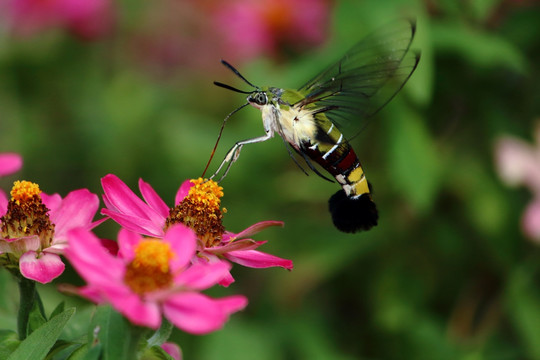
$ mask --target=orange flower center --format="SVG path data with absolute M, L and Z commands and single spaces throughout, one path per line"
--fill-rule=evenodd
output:
M 124 279 L 125 283 L 137 294 L 144 294 L 156 290 L 169 287 L 172 284 L 173 278 L 172 274 L 170 273 L 169 262 L 174 257 L 174 253 L 170 250 L 170 245 L 158 239 L 150 238 L 141 241 L 135 248 L 135 257 L 128 266 Z
M 220 208 L 221 202 L 221 198 L 224 195 L 222 187 L 218 185 L 215 181 L 199 178 L 190 181 L 194 184 L 190 189 L 188 195 L 183 199 L 181 203 L 171 210 L 169 216 L 166 221 L 167 228 L 177 223 L 182 223 L 194 230 L 198 238 L 204 247 L 209 247 L 217 245 L 221 242 L 221 237 L 225 230 L 222 221 L 223 216 Z M 226 212 L 225 207 L 222 212 Z
M 12 201 L 17 201 L 17 203 L 30 201 L 34 196 L 39 196 L 41 192 L 38 184 L 28 181 L 24 180 L 22 181 L 15 181 L 12 189 L 10 193 Z

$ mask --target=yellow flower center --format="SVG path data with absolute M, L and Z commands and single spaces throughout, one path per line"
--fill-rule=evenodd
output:
M 24 180 L 22 181 L 15 181 L 12 189 L 10 193 L 12 201 L 17 201 L 18 203 L 22 202 L 26 202 L 30 200 L 35 196 L 39 196 L 41 192 L 38 184 L 28 181 Z
M 190 188 L 187 198 L 188 197 L 196 204 L 201 208 L 205 208 L 209 210 L 219 210 L 221 203 L 221 199 L 224 195 L 223 188 L 214 181 L 213 180 L 205 181 L 201 178 L 190 180 L 195 185 Z
M 183 199 L 181 203 L 171 210 L 169 216 L 166 221 L 166 228 L 177 223 L 182 223 L 194 230 L 198 238 L 206 248 L 217 245 L 221 242 L 221 237 L 225 230 L 222 224 L 222 209 L 220 211 L 221 199 L 224 195 L 222 187 L 214 181 L 200 178 L 191 180 L 194 185 L 190 189 L 188 195 Z M 227 212 L 224 208 L 223 212 Z
M 1 226 L 0 233 L 3 239 L 10 239 L 35 235 L 39 236 L 41 241 L 42 249 L 50 246 L 54 233 L 54 226 L 51 222 L 48 214 L 49 210 L 42 202 L 40 194 L 41 192 L 37 184 L 27 181 L 16 181 L 11 191 L 11 199 L 8 204 L 8 208 L 6 214 L 0 218 Z
M 173 277 L 170 271 L 169 262 L 174 256 L 169 244 L 157 239 L 143 239 L 135 248 L 135 257 L 131 263 L 127 266 L 127 270 L 124 279 L 125 283 L 137 294 L 142 294 L 167 287 L 172 284 Z

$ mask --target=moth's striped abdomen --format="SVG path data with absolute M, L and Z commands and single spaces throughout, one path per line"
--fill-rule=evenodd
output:
M 377 224 L 378 213 L 370 193 L 370 188 L 361 165 L 353 149 L 343 135 L 334 125 L 328 122 L 323 122 L 318 129 L 315 139 L 303 142 L 301 150 L 335 177 L 343 188 L 330 198 L 329 207 L 335 226 L 340 230 L 346 232 L 355 232 L 369 229 Z

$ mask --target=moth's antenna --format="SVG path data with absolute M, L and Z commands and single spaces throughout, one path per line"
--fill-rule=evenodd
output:
M 254 85 L 245 78 L 239 71 L 226 61 L 222 59 L 221 62 L 224 66 L 225 66 L 246 83 L 252 87 L 256 89 L 258 89 L 260 88 Z
M 222 124 L 218 137 L 209 159 L 205 168 L 201 176 L 203 179 L 214 155 L 221 137 L 223 131 L 226 123 L 229 118 L 234 114 L 246 106 L 250 103 L 246 103 L 234 110 L 225 117 Z
M 220 82 L 214 81 L 214 85 L 230 90 L 234 91 L 235 92 L 246 94 L 250 94 L 253 92 L 249 91 L 246 91 L 240 90 L 231 86 Z

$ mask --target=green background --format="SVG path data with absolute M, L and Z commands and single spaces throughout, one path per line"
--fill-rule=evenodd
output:
M 234 285 L 210 290 L 210 295 L 245 294 L 250 302 L 246 310 L 232 316 L 223 330 L 201 337 L 175 331 L 173 338 L 182 348 L 186 359 L 468 359 L 540 359 L 540 248 L 524 236 L 519 226 L 525 206 L 534 198 L 528 189 L 504 186 L 494 166 L 494 144 L 498 136 L 512 134 L 530 141 L 540 114 L 540 8 L 531 1 L 490 0 L 466 1 L 368 1 L 346 0 L 332 4 L 327 42 L 321 48 L 276 58 L 263 56 L 235 64 L 255 84 L 296 88 L 370 31 L 398 17 L 413 16 L 417 18 L 417 34 L 413 47 L 422 51 L 420 66 L 402 91 L 352 143 L 372 184 L 380 216 L 379 226 L 368 232 L 351 235 L 338 232 L 332 225 L 326 201 L 338 188 L 313 174 L 307 178 L 289 158 L 280 138 L 246 147 L 224 182 L 225 227 L 235 233 L 261 220 L 283 220 L 286 227 L 266 229 L 254 239 L 270 241 L 260 249 L 294 261 L 295 270 L 233 268 Z M 139 177 L 150 183 L 170 206 L 181 181 L 200 176 L 216 139 L 223 117 L 244 102 L 244 96 L 212 86 L 214 79 L 243 88 L 243 84 L 218 62 L 222 54 L 204 54 L 204 66 L 195 66 L 196 58 L 170 68 L 147 68 L 128 45 L 131 35 L 149 30 L 138 27 L 154 2 L 126 1 L 118 3 L 118 26 L 114 37 L 91 43 L 81 42 L 58 30 L 23 39 L 3 37 L 0 43 L 0 152 L 21 152 L 25 163 L 21 173 L 1 180 L 0 185 L 7 190 L 14 179 L 22 178 L 39 183 L 44 192 L 65 194 L 82 186 L 101 195 L 100 178 L 113 172 L 135 190 Z M 211 169 L 212 171 L 235 141 L 263 134 L 259 111 L 248 107 L 229 120 Z M 15 291 L 0 300 L 1 326 L 15 328 L 13 310 L 18 299 Z M 50 308 L 61 298 L 53 286 L 75 278 L 70 270 L 52 285 L 40 287 Z M 100 236 L 114 238 L 118 227 L 112 221 L 96 229 Z M 1 290 L 16 289 L 6 273 L 2 272 Z

